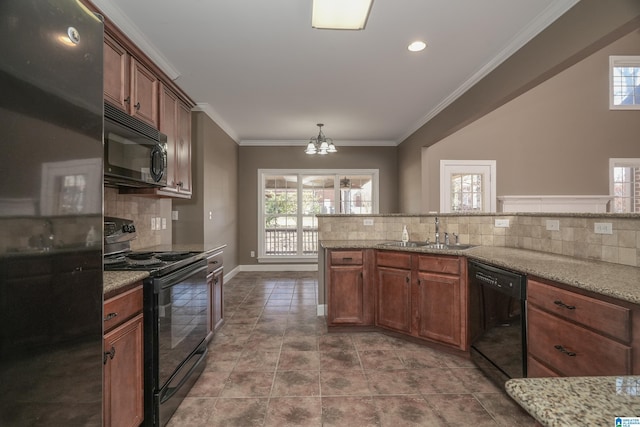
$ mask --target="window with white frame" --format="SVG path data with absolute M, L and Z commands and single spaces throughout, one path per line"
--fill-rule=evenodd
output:
M 640 158 L 613 158 L 609 160 L 610 170 L 610 194 L 613 198 L 611 204 L 610 211 L 617 213 L 629 213 L 640 212 Z
M 496 160 L 441 160 L 440 165 L 440 212 L 446 213 L 451 212 L 496 212 L 496 206 Z
M 610 64 L 609 70 L 610 72 L 610 109 L 640 109 L 640 56 L 610 56 L 609 60 Z
M 273 170 L 259 169 L 258 174 L 259 183 L 258 248 L 258 261 L 263 262 L 304 262 L 317 258 L 318 232 L 316 214 L 372 214 L 378 212 L 378 170 Z

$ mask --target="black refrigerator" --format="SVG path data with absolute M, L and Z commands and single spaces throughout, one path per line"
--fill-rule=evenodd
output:
M 103 221 L 103 144 L 103 22 L 76 0 L 1 0 L 0 5 L 0 426 L 102 426 L 102 317 L 103 295 L 102 263 Z

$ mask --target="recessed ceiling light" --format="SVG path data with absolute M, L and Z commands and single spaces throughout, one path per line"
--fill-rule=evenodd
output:
M 408 46 L 408 50 L 412 52 L 418 52 L 424 50 L 426 47 L 426 43 L 422 41 L 414 41 Z

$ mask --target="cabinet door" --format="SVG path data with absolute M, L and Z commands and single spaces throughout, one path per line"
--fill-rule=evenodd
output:
M 416 302 L 418 307 L 418 325 L 417 334 L 421 337 L 428 338 L 443 343 L 450 344 L 460 347 L 462 343 L 461 336 L 462 324 L 461 301 L 461 286 L 459 277 L 420 272 L 418 276 L 418 297 Z
M 180 193 L 187 194 L 192 194 L 191 157 L 191 112 L 188 106 L 181 102 L 178 102 L 177 111 L 177 129 L 176 154 L 176 184 Z
M 130 94 L 129 79 L 129 56 L 127 52 L 123 47 L 107 34 L 104 34 L 104 49 L 103 53 L 104 59 L 104 85 L 103 89 L 104 93 L 104 98 L 112 104 L 126 112 L 129 113 Z
M 343 266 L 332 266 L 329 271 L 328 304 L 328 325 L 352 324 L 361 325 L 365 323 L 365 293 L 363 275 L 363 268 L 361 265 L 353 266 L 341 265 Z
M 104 340 L 104 395 L 103 399 L 104 409 L 104 427 L 138 427 L 143 420 L 143 316 L 140 314 L 105 335 Z
M 176 161 L 177 151 L 177 106 L 178 100 L 176 95 L 163 85 L 160 101 L 160 125 L 159 130 L 167 136 L 167 171 L 167 186 L 162 190 L 177 191 L 176 182 L 177 165 Z
M 410 332 L 411 326 L 411 271 L 407 270 L 384 267 L 378 267 L 377 272 L 378 304 L 377 317 L 377 325 L 405 332 Z
M 224 297 L 223 286 L 223 274 L 222 270 L 217 271 L 219 272 L 214 273 L 212 280 L 212 290 L 211 294 L 212 302 L 212 327 L 214 331 L 222 325 L 224 317 L 223 306 Z
M 132 58 L 131 61 L 131 107 L 130 114 L 148 123 L 152 126 L 158 128 L 158 81 L 156 76 L 147 68 L 141 63 Z

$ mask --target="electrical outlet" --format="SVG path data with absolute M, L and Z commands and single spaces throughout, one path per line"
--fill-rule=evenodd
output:
M 365 218 L 363 221 L 363 225 L 366 226 L 373 226 L 374 224 L 374 220 L 371 218 Z
M 179 211 L 175 210 L 171 212 L 171 219 L 175 221 L 177 221 L 179 217 Z
M 594 226 L 594 233 L 597 234 L 613 234 L 612 225 L 612 223 L 595 223 Z
M 546 220 L 546 230 L 551 231 L 559 231 L 559 220 Z
M 167 227 L 167 219 L 163 217 L 161 220 L 162 228 L 162 230 L 165 230 Z
M 156 230 L 156 219 L 157 218 L 153 217 L 151 219 L 151 230 Z
M 503 228 L 507 228 L 510 226 L 509 223 L 509 219 L 495 219 L 495 227 Z
M 250 254 L 251 258 L 254 258 L 255 256 L 255 251 L 251 251 Z

